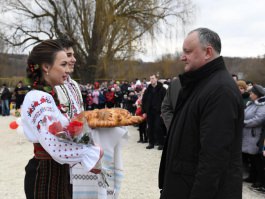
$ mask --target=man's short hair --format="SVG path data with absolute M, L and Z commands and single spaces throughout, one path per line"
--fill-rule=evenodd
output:
M 253 85 L 253 82 L 251 81 L 246 81 L 246 84 L 249 85 Z
M 194 30 L 193 30 L 188 34 L 190 34 L 194 32 L 198 32 L 200 43 L 204 46 L 211 45 L 215 51 L 219 54 L 221 53 L 221 40 L 218 34 L 215 32 L 207 28 L 198 28 Z
M 153 76 L 157 77 L 155 78 L 158 79 L 158 75 L 154 74 L 151 74 L 150 77 Z
M 74 42 L 66 35 L 64 35 L 55 40 L 59 42 L 62 47 L 67 49 L 74 46 Z

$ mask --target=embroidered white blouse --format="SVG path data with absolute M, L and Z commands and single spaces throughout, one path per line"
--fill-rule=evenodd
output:
M 123 176 L 123 169 L 121 153 L 123 141 L 128 139 L 128 132 L 126 127 L 116 127 L 114 128 L 101 128 L 91 129 L 93 140 L 103 148 L 104 154 L 101 160 L 101 165 L 103 170 L 109 174 L 106 176 L 109 186 L 106 186 L 103 182 L 101 176 L 90 172 L 86 172 L 86 168 L 79 164 L 75 165 L 71 170 L 71 180 L 73 184 L 73 199 L 92 199 L 96 198 L 101 199 L 109 199 L 118 198 L 119 193 Z M 71 119 L 76 113 L 80 113 L 83 110 L 81 93 L 78 84 L 69 77 L 69 79 L 65 81 L 64 85 L 57 86 L 55 87 L 61 106 L 68 107 L 67 112 L 68 115 Z
M 83 104 L 83 102 L 81 92 L 78 83 L 75 81 L 69 76 L 67 80 L 65 81 L 63 85 L 61 85 L 55 86 L 55 90 L 58 96 L 58 98 L 62 107 L 64 107 L 67 112 L 68 116 L 71 118 L 76 114 L 81 113 L 79 112 L 84 111 Z
M 68 164 L 72 166 L 77 163 L 81 163 L 85 170 L 90 171 L 96 164 L 100 158 L 100 147 L 89 145 L 84 145 L 72 142 L 66 141 L 60 141 L 56 136 L 49 132 L 49 125 L 46 124 L 60 121 L 63 126 L 68 126 L 69 121 L 66 115 L 62 114 L 55 104 L 53 97 L 49 94 L 45 92 L 36 90 L 31 90 L 33 91 L 28 92 L 24 100 L 21 110 L 22 125 L 24 130 L 25 135 L 30 142 L 36 143 L 40 143 L 45 150 L 49 153 L 54 160 L 61 164 Z

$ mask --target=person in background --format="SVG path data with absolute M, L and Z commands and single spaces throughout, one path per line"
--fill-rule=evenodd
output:
M 123 95 L 122 104 L 122 108 L 128 110 L 128 98 L 127 94 L 125 94 Z
M 15 89 L 14 88 L 14 92 L 13 94 L 15 98 L 16 109 L 20 109 L 21 104 L 22 105 L 24 98 L 26 94 L 29 90 L 29 88 L 23 85 L 22 81 L 19 81 Z
M 249 96 L 250 96 L 249 92 L 247 90 L 247 85 L 245 81 L 243 80 L 238 80 L 237 83 L 239 89 L 242 96 L 243 101 L 246 107 L 247 102 L 250 100 Z
M 85 85 L 80 85 L 81 94 L 84 108 L 86 111 L 86 105 L 87 107 L 86 102 L 86 98 L 88 93 L 87 89 Z
M 113 108 L 115 104 L 115 88 L 111 87 L 110 86 L 108 90 L 105 94 L 106 104 L 107 108 Z
M 168 89 L 167 90 L 166 94 L 162 103 L 161 110 L 161 116 L 163 120 L 167 130 L 168 132 L 174 113 L 175 107 L 178 97 L 179 92 L 181 88 L 181 84 L 179 78 L 176 78 L 171 81 L 171 82 Z
M 247 103 L 248 103 L 249 100 L 250 102 L 250 94 L 247 90 L 247 86 L 246 82 L 242 80 L 238 80 L 237 83 L 239 89 L 242 96 L 242 97 L 244 104 L 244 108 L 245 108 Z M 242 153 L 243 170 L 243 179 L 244 177 L 249 175 L 249 170 L 250 160 L 248 154 L 244 153 Z
M 236 74 L 232 74 L 232 77 L 236 83 L 238 80 L 238 76 Z
M 246 81 L 247 87 L 247 91 L 250 91 L 253 86 L 253 82 L 251 81 Z
M 118 86 L 116 86 L 115 91 L 115 107 L 121 108 L 119 107 L 123 106 L 120 104 L 122 104 L 123 94 L 121 91 L 120 87 Z
M 106 92 L 104 88 L 103 88 L 99 90 L 99 98 L 98 96 L 99 101 L 98 108 L 101 109 L 105 108 L 106 104 L 106 100 L 105 95 Z
M 146 78 L 143 78 L 142 83 L 143 88 L 147 88 L 148 84 L 147 86 L 147 82 Z
M 143 88 L 141 81 L 138 79 L 136 79 L 135 87 L 134 92 L 135 90 L 136 94 L 140 93 Z
M 99 97 L 100 93 L 99 89 L 100 85 L 99 82 L 95 82 L 94 85 L 94 89 L 92 93 L 93 98 L 93 102 L 92 109 L 98 109 L 99 107 Z
M 128 89 L 130 86 L 128 81 L 126 79 L 121 85 L 120 87 L 123 94 L 124 96 L 125 94 L 128 95 L 128 91 L 129 93 Z
M 185 65 L 183 74 L 179 75 L 181 85 L 173 117 L 164 148 L 161 159 L 159 173 L 159 187 L 161 191 L 160 199 L 174 199 L 178 198 L 185 199 L 242 199 L 242 169 L 241 146 L 244 111 L 242 98 L 238 88 L 232 77 L 228 72 L 223 59 L 220 55 L 221 49 L 221 40 L 217 33 L 207 28 L 199 28 L 189 32 L 183 43 L 183 52 L 181 59 Z
M 135 102 L 137 101 L 138 97 L 133 90 L 131 90 L 128 95 L 127 104 L 127 110 L 132 114 L 130 115 L 134 115 L 136 110 L 136 106 Z
M 136 94 L 141 93 L 141 92 L 143 88 L 143 86 L 141 85 L 136 85 L 135 90 L 135 92 Z
M 138 125 L 139 129 L 138 127 L 139 135 L 139 140 L 136 142 L 141 143 L 146 143 L 148 142 L 147 131 L 147 126 L 146 119 L 143 114 L 142 111 L 142 100 L 143 94 L 145 90 L 144 88 L 139 94 L 139 98 L 137 99 L 135 103 L 137 108 L 136 109 L 135 115 L 138 116 L 145 118 L 143 119 L 145 120 Z
M 91 92 L 89 92 L 86 99 L 86 107 L 87 105 L 86 110 L 93 110 L 93 96 Z
M 166 94 L 166 90 L 161 82 L 158 82 L 157 76 L 155 75 L 151 75 L 150 78 L 150 84 L 145 91 L 143 95 L 142 102 L 142 111 L 144 115 L 147 119 L 148 131 L 147 129 L 148 135 L 149 145 L 145 148 L 148 149 L 153 149 L 155 144 L 158 144 L 158 150 L 162 150 L 163 149 L 164 141 L 164 136 L 165 132 L 163 132 L 163 125 L 162 123 L 163 121 L 161 117 L 161 108 L 162 102 Z
M 254 188 L 259 188 L 265 185 L 265 178 L 263 165 L 262 158 L 263 160 L 262 154 L 262 150 L 259 150 L 257 144 L 260 139 L 262 133 L 263 127 L 265 120 L 265 91 L 262 86 L 255 84 L 250 91 L 250 97 L 251 101 L 248 102 L 245 111 L 243 134 L 242 151 L 245 157 L 247 156 L 250 164 L 249 176 L 243 181 L 253 183 L 252 186 Z
M 263 177 L 265 177 L 265 121 L 263 124 L 262 133 L 260 139 L 258 143 L 259 149 L 260 154 L 261 152 L 261 159 L 262 163 L 261 167 L 263 172 Z M 265 182 L 263 182 L 263 185 L 261 187 L 257 188 L 256 189 L 256 190 L 261 192 L 261 193 L 265 194 Z
M 31 199 L 46 198 L 63 199 L 68 199 L 72 198 L 72 186 L 70 183 L 70 172 L 69 165 L 72 166 L 76 164 L 81 163 L 88 172 L 93 168 L 102 156 L 100 147 L 89 145 L 82 145 L 69 141 L 62 142 L 55 134 L 58 128 L 51 128 L 56 124 L 66 127 L 69 123 L 70 118 L 61 107 L 57 95 L 54 91 L 55 85 L 63 85 L 69 74 L 68 59 L 65 51 L 58 41 L 54 40 L 46 40 L 35 46 L 29 55 L 27 62 L 27 76 L 31 84 L 32 90 L 26 94 L 21 110 L 21 116 L 24 133 L 28 140 L 33 143 L 34 149 L 34 157 L 28 163 L 25 169 L 24 187 L 26 198 Z M 70 98 L 73 98 L 70 92 Z
M 11 94 L 8 87 L 7 88 L 6 84 L 4 84 L 2 85 L 1 96 L 1 104 L 2 112 L 2 116 L 9 116 L 10 114 L 10 110 L 9 105 L 11 97 Z

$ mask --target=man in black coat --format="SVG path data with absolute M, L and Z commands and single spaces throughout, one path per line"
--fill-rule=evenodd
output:
M 166 90 L 161 82 L 158 82 L 157 77 L 156 75 L 151 75 L 150 78 L 150 83 L 143 95 L 142 102 L 142 111 L 145 115 L 147 119 L 147 123 L 148 127 L 147 132 L 149 143 L 149 145 L 145 148 L 148 149 L 152 149 L 157 142 L 158 146 L 158 150 L 162 150 L 163 148 L 165 131 L 163 127 L 163 122 L 161 116 L 161 105 L 163 100 L 166 93 Z
M 220 55 L 221 49 L 221 42 L 218 34 L 206 28 L 200 28 L 190 32 L 184 41 L 181 59 L 185 64 L 184 73 L 179 76 L 182 87 L 180 91 L 174 112 L 174 114 L 162 155 L 159 174 L 159 187 L 161 190 L 161 199 L 242 199 L 242 170 L 241 149 L 242 131 L 244 114 L 243 109 L 243 102 L 238 87 L 226 69 L 223 59 Z
M 24 100 L 25 96 L 27 93 L 28 91 L 29 93 L 29 88 L 23 85 L 22 81 L 19 81 L 15 89 L 14 88 L 14 92 L 13 95 L 15 96 L 16 108 L 16 109 L 20 109 L 21 106 Z

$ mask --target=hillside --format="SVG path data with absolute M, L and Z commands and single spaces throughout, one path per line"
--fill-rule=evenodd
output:
M 15 54 L 6 54 L 0 53 L 0 77 L 6 77 L 21 76 L 25 76 L 26 72 L 26 67 L 27 55 Z
M 156 62 L 128 61 L 116 61 L 108 65 L 104 64 L 99 67 L 98 70 L 96 80 L 108 80 L 113 79 L 124 80 L 126 79 L 130 81 L 134 80 L 136 78 L 148 78 L 152 74 L 160 74 L 160 78 L 171 78 L 183 72 L 183 68 L 184 64 L 178 58 L 168 57 L 161 60 L 157 60 Z M 225 62 L 228 69 L 231 74 L 235 74 L 239 75 L 239 78 L 253 81 L 265 85 L 265 57 L 261 58 L 250 58 L 228 57 L 224 57 Z M 25 76 L 26 72 L 25 73 L 26 65 L 27 55 L 15 54 L 6 54 L 0 53 L 0 78 L 19 77 Z M 78 64 L 77 62 L 74 78 L 78 80 Z M 87 82 L 91 82 L 88 79 Z

